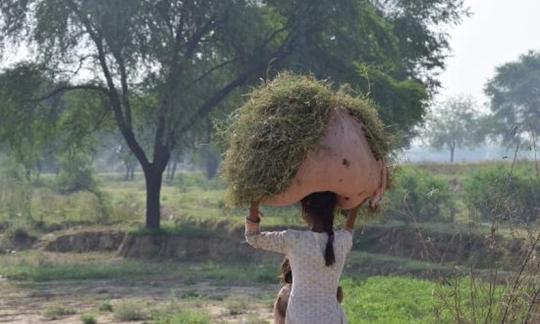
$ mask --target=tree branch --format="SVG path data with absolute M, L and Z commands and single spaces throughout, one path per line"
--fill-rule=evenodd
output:
M 66 0 L 69 6 L 83 25 L 94 43 L 98 52 L 98 59 L 107 83 L 109 89 L 108 94 L 111 102 L 111 106 L 118 126 L 128 145 L 135 155 L 143 167 L 147 167 L 150 163 L 143 149 L 137 141 L 131 128 L 127 124 L 122 111 L 122 103 L 119 97 L 118 92 L 114 84 L 112 74 L 107 64 L 106 55 L 103 45 L 103 41 L 99 34 L 93 29 L 92 24 L 88 17 L 81 12 L 73 0 Z
M 80 85 L 67 85 L 58 87 L 47 94 L 40 97 L 34 98 L 29 99 L 29 101 L 34 102 L 39 102 L 50 98 L 62 93 L 75 90 L 90 90 L 103 92 L 104 94 L 108 95 L 108 90 L 105 88 L 101 86 L 93 84 L 82 84 Z
M 191 82 L 194 84 L 200 81 L 215 71 L 225 66 L 234 63 L 236 60 L 237 62 L 239 58 L 233 58 L 235 59 L 228 60 L 216 65 L 210 69 L 205 72 L 197 78 Z

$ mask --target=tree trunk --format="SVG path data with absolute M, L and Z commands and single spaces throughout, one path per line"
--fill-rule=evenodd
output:
M 160 229 L 160 194 L 162 183 L 162 178 L 163 170 L 159 170 L 153 163 L 145 169 L 143 169 L 145 177 L 146 185 L 146 228 L 151 229 Z
M 129 177 L 132 182 L 134 179 L 134 173 L 136 166 L 135 164 L 132 164 L 130 168 L 130 177 Z
M 454 163 L 454 159 L 455 147 L 451 146 L 453 147 L 450 147 L 450 163 L 452 164 Z

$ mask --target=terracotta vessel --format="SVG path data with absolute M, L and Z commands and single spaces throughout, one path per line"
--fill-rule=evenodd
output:
M 262 201 L 263 205 L 280 206 L 286 206 L 297 202 L 311 193 L 322 191 L 331 191 L 338 194 L 338 207 L 342 209 L 349 209 L 355 207 L 368 200 L 375 204 L 381 199 L 386 183 L 386 166 L 384 160 L 377 161 L 371 151 L 364 133 L 365 127 L 344 109 L 336 108 L 331 113 L 326 132 L 320 143 L 311 151 L 307 155 L 306 159 L 301 165 L 289 188 L 277 195 Z

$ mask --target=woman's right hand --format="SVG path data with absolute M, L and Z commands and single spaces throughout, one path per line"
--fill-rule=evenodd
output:
M 360 206 L 357 206 L 347 211 L 347 217 L 345 225 L 345 229 L 351 232 L 354 230 L 354 225 Z

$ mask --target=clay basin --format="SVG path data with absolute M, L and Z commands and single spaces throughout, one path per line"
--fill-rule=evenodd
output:
M 294 204 L 311 193 L 322 191 L 331 191 L 338 194 L 338 207 L 342 209 L 349 209 L 355 207 L 376 195 L 377 190 L 385 187 L 386 167 L 383 160 L 376 160 L 369 146 L 364 132 L 365 126 L 344 109 L 336 108 L 331 113 L 326 132 L 320 143 L 311 151 L 307 155 L 288 189 L 268 199 L 263 200 L 261 204 L 273 206 L 284 206 Z

